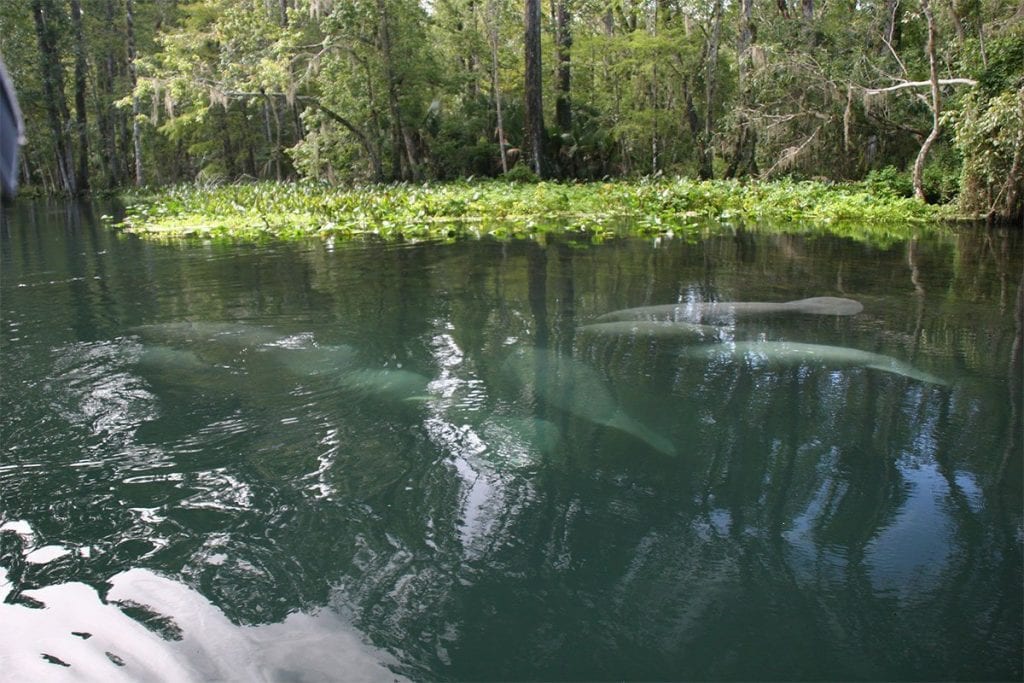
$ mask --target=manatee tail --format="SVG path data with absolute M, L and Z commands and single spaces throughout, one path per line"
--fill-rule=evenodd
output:
M 895 360 L 891 362 L 867 364 L 867 367 L 890 373 L 895 374 L 926 383 L 944 386 L 949 386 L 949 382 L 943 379 L 920 370 L 908 364 Z
M 671 440 L 651 430 L 644 425 L 624 414 L 619 413 L 606 424 L 632 436 L 646 443 L 660 453 L 671 456 L 675 456 L 679 453 Z

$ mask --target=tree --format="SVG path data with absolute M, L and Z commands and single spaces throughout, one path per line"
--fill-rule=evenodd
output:
M 507 173 L 509 169 L 507 154 L 507 147 L 502 104 L 502 96 L 499 75 L 500 69 L 499 65 L 500 13 L 498 0 L 487 0 L 486 9 L 486 29 L 491 59 L 491 90 L 495 108 L 496 124 L 496 129 L 502 173 Z
M 534 173 L 542 178 L 546 173 L 544 147 L 545 129 L 543 115 L 541 42 L 541 13 L 539 0 L 524 0 L 524 62 L 525 66 L 524 87 L 524 110 L 525 124 L 524 145 L 528 161 Z
M 143 172 L 140 109 L 139 97 L 136 91 L 138 84 L 137 68 L 136 63 L 137 57 L 135 43 L 135 33 L 133 0 L 126 0 L 126 32 L 128 51 L 128 66 L 132 91 L 131 101 L 132 123 L 132 137 L 134 153 L 135 186 L 140 186 L 144 184 L 144 176 Z
M 940 94 L 936 53 L 936 26 L 929 0 L 921 0 L 921 8 L 927 23 L 927 36 L 926 51 L 929 65 L 931 102 L 931 108 L 933 120 L 932 129 L 922 145 L 914 164 L 913 173 L 913 184 L 915 197 L 924 200 L 923 177 L 923 172 L 925 160 L 929 151 L 939 135 L 940 131 L 941 98 Z
M 75 189 L 75 194 L 83 194 L 89 191 L 89 148 L 88 139 L 89 135 L 86 104 L 86 74 L 87 70 L 85 37 L 82 22 L 80 0 L 70 0 L 71 14 L 75 45 L 75 96 L 76 124 L 79 143 L 78 154 L 79 163 Z
M 554 5 L 556 60 L 556 89 L 555 112 L 556 123 L 561 134 L 569 136 L 572 132 L 571 91 L 571 58 L 572 36 L 570 24 L 570 12 L 568 6 L 568 0 L 555 0 Z
M 1024 21 L 1020 21 L 1021 10 L 1006 2 L 999 12 L 992 12 L 984 21 L 980 16 L 974 19 L 976 38 L 965 38 L 961 61 L 967 74 L 976 79 L 977 85 L 962 96 L 949 113 L 957 149 L 962 157 L 959 182 L 961 207 L 967 211 L 981 213 L 991 220 L 1004 219 L 1019 224 L 1024 218 L 1024 87 L 1024 75 L 1020 66 L 1024 61 Z
M 705 64 L 706 72 L 705 77 L 704 126 L 701 134 L 698 139 L 699 159 L 699 165 L 698 174 L 701 179 L 709 179 L 713 177 L 713 162 L 712 139 L 715 127 L 714 106 L 717 90 L 719 48 L 723 9 L 722 0 L 715 0 L 712 8 L 711 26 L 705 46 L 706 59 Z
M 44 88 L 46 107 L 55 146 L 56 165 L 60 181 L 60 189 L 67 193 L 74 193 L 77 189 L 73 152 L 66 138 L 65 132 L 69 126 L 70 116 L 65 95 L 64 74 L 59 43 L 59 27 L 64 18 L 60 9 L 54 0 L 32 0 L 32 9 L 38 43 L 38 53 L 40 77 Z
M 753 91 L 751 81 L 753 62 L 752 53 L 756 35 L 756 31 L 753 20 L 753 0 L 740 0 L 739 23 L 737 50 L 737 63 L 738 85 L 740 96 L 735 147 L 725 176 L 729 178 L 746 175 L 757 175 L 756 153 L 757 139 L 756 129 L 752 125 L 745 111 L 751 107 Z

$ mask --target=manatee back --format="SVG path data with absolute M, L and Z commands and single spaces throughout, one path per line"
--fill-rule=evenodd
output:
M 793 308 L 803 313 L 819 315 L 828 315 L 849 316 L 858 314 L 863 311 L 863 305 L 858 301 L 847 298 L 825 296 L 827 297 L 815 297 L 789 302 Z

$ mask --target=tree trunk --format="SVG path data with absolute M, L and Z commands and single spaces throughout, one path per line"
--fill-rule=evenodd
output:
M 555 34 L 557 63 L 556 80 L 556 123 L 561 134 L 570 134 L 572 130 L 571 99 L 571 54 L 572 38 L 570 26 L 571 17 L 568 7 L 568 0 L 556 0 L 555 15 Z
M 524 114 L 525 124 L 525 152 L 532 169 L 538 176 L 543 177 L 545 172 L 543 107 L 542 94 L 541 29 L 541 12 L 539 0 L 525 0 L 524 15 L 525 30 L 524 41 L 525 76 L 524 82 L 525 92 Z
M 77 182 L 75 187 L 77 195 L 89 192 L 89 157 L 88 128 L 86 102 L 86 70 L 87 72 L 85 39 L 83 31 L 80 0 L 70 0 L 73 31 L 75 38 L 75 92 L 76 124 L 78 135 L 79 149 Z
M 891 54 L 898 51 L 901 43 L 902 7 L 900 0 L 885 0 L 885 13 L 884 22 L 882 28 L 882 44 L 878 47 L 880 54 Z
M 275 136 L 273 154 L 275 169 L 275 178 L 279 183 L 282 179 L 282 169 L 281 162 L 283 154 L 282 135 L 282 123 L 279 109 L 274 101 L 271 99 L 271 109 L 273 116 Z
M 319 103 L 320 108 L 331 118 L 344 126 L 358 138 L 370 157 L 372 170 L 375 182 L 384 182 L 383 159 L 384 153 L 380 111 L 375 93 L 373 75 L 369 63 L 363 60 L 362 65 L 365 72 L 367 97 L 370 113 L 369 129 L 364 132 L 346 119 Z
M 757 173 L 756 158 L 757 135 L 748 118 L 745 110 L 751 106 L 750 77 L 753 69 L 751 54 L 752 47 L 756 38 L 756 29 L 753 23 L 752 12 L 753 0 L 741 0 L 740 5 L 739 28 L 737 48 L 738 60 L 738 83 L 740 94 L 741 111 L 738 117 L 737 139 L 732 159 L 726 172 L 726 177 L 730 178 L 746 175 L 753 175 Z
M 712 141 L 714 129 L 714 100 L 717 93 L 717 65 L 723 8 L 721 0 L 715 0 L 711 28 L 707 41 L 706 50 L 705 100 L 704 125 L 701 142 L 699 146 L 699 165 L 698 174 L 701 180 L 712 179 L 714 174 L 713 169 L 713 154 Z
M 142 186 L 144 182 L 142 159 L 142 148 L 139 98 L 135 92 L 137 82 L 136 55 L 134 21 L 133 0 L 126 0 L 126 19 L 128 54 L 128 63 L 130 79 L 130 83 L 132 90 L 132 138 L 134 153 L 134 160 L 135 182 L 136 186 Z
M 382 55 L 387 83 L 389 115 L 391 119 L 392 157 L 392 175 L 395 180 L 404 179 L 420 180 L 411 139 L 404 128 L 399 99 L 398 79 L 395 73 L 391 39 L 391 28 L 387 9 L 386 0 L 376 0 L 379 17 L 379 44 Z
M 39 50 L 39 59 L 40 73 L 46 100 L 46 108 L 53 136 L 60 190 L 67 193 L 74 193 L 76 189 L 74 162 L 71 149 L 67 143 L 65 134 L 70 117 L 64 92 L 64 75 L 57 43 L 56 29 L 53 25 L 56 9 L 51 0 L 33 0 L 32 8 Z
M 697 154 L 698 168 L 703 162 L 704 158 L 703 143 L 703 131 L 701 117 L 697 111 L 693 101 L 692 90 L 689 83 L 685 83 L 684 89 L 685 117 L 693 139 L 697 147 Z
M 233 143 L 230 132 L 231 131 L 229 105 L 227 102 L 220 106 L 220 118 L 222 150 L 224 158 L 225 172 L 230 180 L 238 176 L 235 164 L 235 153 Z M 253 174 L 255 176 L 255 168 L 252 168 Z
M 506 149 L 506 139 L 504 130 L 502 102 L 499 80 L 499 63 L 498 54 L 499 40 L 498 9 L 497 0 L 489 0 L 486 9 L 488 39 L 491 53 L 491 84 L 496 112 L 497 135 L 502 173 L 508 173 L 508 165 Z
M 915 162 L 913 170 L 913 185 L 915 197 L 924 200 L 923 181 L 923 169 L 928 152 L 940 133 L 941 100 L 939 87 L 936 51 L 936 30 L 934 17 L 929 0 L 921 0 L 921 8 L 927 22 L 927 28 L 928 34 L 926 48 L 929 62 L 930 74 L 931 105 L 933 116 L 933 128 L 923 143 Z
M 108 189 L 114 189 L 121 183 L 116 148 L 115 109 L 112 103 L 117 99 L 114 94 L 115 68 L 114 46 L 110 45 L 101 64 L 97 64 L 96 75 L 97 90 L 99 94 L 95 101 L 97 122 L 101 141 L 101 160 L 106 172 L 106 184 Z M 114 26 L 114 13 L 113 0 L 107 0 L 104 8 L 105 16 L 108 26 Z

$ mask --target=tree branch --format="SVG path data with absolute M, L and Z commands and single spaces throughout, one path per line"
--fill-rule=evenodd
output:
M 340 124 L 354 135 L 369 157 L 375 177 L 378 181 L 382 176 L 381 162 L 368 137 L 361 129 L 343 116 L 324 105 L 318 97 L 307 95 L 295 95 L 293 100 L 308 104 L 320 110 L 329 118 Z M 226 98 L 251 99 L 265 99 L 273 97 L 289 99 L 288 93 L 268 92 L 220 91 L 220 94 Z
M 924 81 L 912 81 L 904 82 L 885 88 L 864 88 L 865 94 L 872 95 L 896 91 L 909 88 L 928 87 L 932 85 L 932 80 Z M 977 86 L 977 81 L 966 78 L 951 78 L 947 79 L 937 79 L 938 86 L 949 85 L 960 85 Z

